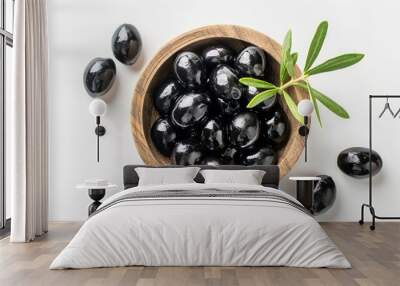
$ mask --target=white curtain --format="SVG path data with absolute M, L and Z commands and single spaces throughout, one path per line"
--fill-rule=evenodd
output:
M 16 0 L 15 5 L 13 58 L 14 62 L 12 90 L 9 100 L 10 104 L 10 109 L 7 115 L 9 129 L 6 134 L 9 143 L 6 147 L 9 154 L 7 164 L 10 183 L 11 199 L 11 231 L 10 242 L 26 242 L 30 241 L 46 232 L 48 227 L 48 162 L 47 153 L 48 139 L 47 132 L 48 56 L 47 29 L 47 0 Z

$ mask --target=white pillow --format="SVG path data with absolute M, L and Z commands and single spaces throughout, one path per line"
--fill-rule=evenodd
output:
M 138 185 L 141 186 L 155 185 L 176 184 L 195 183 L 194 179 L 198 173 L 200 169 L 199 167 L 193 167 L 171 168 L 153 168 L 139 167 L 134 169 L 139 177 Z
M 266 172 L 261 170 L 219 170 L 210 169 L 206 170 L 202 170 L 200 173 L 204 178 L 206 184 L 213 183 L 229 183 L 240 184 L 257 185 L 261 185 L 264 176 Z

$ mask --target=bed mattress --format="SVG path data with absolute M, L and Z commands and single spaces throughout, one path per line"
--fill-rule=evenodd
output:
M 104 201 L 100 207 L 84 224 L 72 240 L 51 264 L 50 269 L 109 267 L 137 265 L 152 266 L 280 266 L 348 268 L 352 266 L 315 220 L 300 203 L 280 190 L 261 186 L 230 184 L 193 184 L 135 187 L 118 193 Z

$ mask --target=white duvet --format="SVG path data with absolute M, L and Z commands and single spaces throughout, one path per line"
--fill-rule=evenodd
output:
M 282 266 L 349 268 L 350 264 L 341 252 L 330 239 L 313 217 L 290 205 L 258 199 L 234 198 L 203 198 L 167 199 L 163 198 L 134 201 L 124 201 L 111 206 L 88 219 L 68 245 L 51 264 L 50 269 L 106 267 L 135 265 L 156 266 Z M 231 190 L 256 189 L 275 193 L 295 201 L 293 198 L 279 190 L 258 186 L 222 184 L 183 184 L 177 185 L 137 187 L 123 191 L 107 199 L 102 206 L 132 192 L 139 192 L 161 190 L 204 190 L 204 187 Z

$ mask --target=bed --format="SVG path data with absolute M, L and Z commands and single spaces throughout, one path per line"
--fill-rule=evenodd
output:
M 200 172 L 195 178 L 196 183 L 143 186 L 138 186 L 139 177 L 135 169 L 140 165 L 129 165 L 124 167 L 124 190 L 105 200 L 98 210 L 86 221 L 72 240 L 50 265 L 50 269 L 112 267 L 136 265 L 153 266 L 277 266 L 347 268 L 352 266 L 315 220 L 299 202 L 279 189 L 279 168 L 275 166 L 254 166 L 250 167 L 238 166 L 199 166 L 202 170 L 207 169 L 242 170 L 264 170 L 261 185 L 206 183 Z

